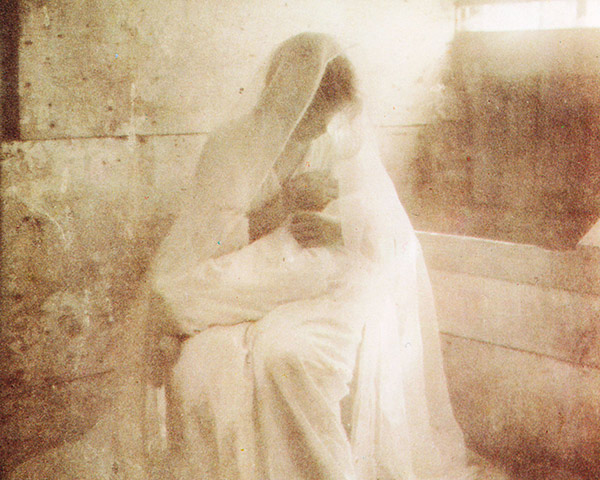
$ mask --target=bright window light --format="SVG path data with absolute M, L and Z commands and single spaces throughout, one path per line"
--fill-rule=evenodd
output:
M 600 28 L 600 0 L 548 0 L 522 1 L 510 1 L 457 5 L 457 30 L 464 31 L 506 31 L 529 30 L 542 30 L 576 28 Z

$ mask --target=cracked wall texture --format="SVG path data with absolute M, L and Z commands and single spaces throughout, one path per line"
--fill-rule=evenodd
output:
M 127 326 L 125 316 L 153 252 L 169 224 L 208 131 L 244 96 L 241 91 L 276 44 L 298 31 L 321 30 L 333 33 L 351 50 L 373 103 L 374 117 L 380 127 L 383 158 L 417 226 L 452 233 L 485 235 L 519 242 L 566 245 L 538 234 L 557 225 L 543 219 L 532 227 L 526 214 L 511 223 L 515 211 L 527 211 L 551 175 L 561 180 L 547 184 L 559 192 L 570 191 L 570 177 L 555 163 L 543 161 L 548 151 L 536 147 L 514 162 L 495 163 L 500 146 L 521 152 L 529 140 L 498 129 L 498 121 L 486 108 L 524 109 L 522 100 L 489 94 L 486 71 L 467 72 L 467 86 L 473 89 L 471 100 L 483 107 L 478 117 L 464 119 L 462 110 L 445 111 L 450 89 L 439 69 L 453 32 L 453 10 L 451 1 L 284 1 L 156 0 L 62 1 L 23 0 L 19 52 L 19 102 L 22 140 L 1 145 L 2 261 L 0 353 L 1 388 L 0 464 L 11 465 L 80 437 L 110 409 L 119 380 L 113 372 L 122 359 L 121 340 Z M 458 416 L 471 442 L 491 457 L 506 452 L 552 464 L 566 463 L 582 474 L 596 467 L 598 404 L 592 390 L 597 383 L 598 351 L 594 348 L 599 292 L 586 290 L 597 276 L 598 256 L 582 249 L 547 262 L 548 251 L 493 243 L 493 253 L 479 251 L 477 240 L 457 248 L 448 237 L 429 249 L 428 259 L 448 261 L 432 275 L 441 306 L 449 380 Z M 528 277 L 530 265 L 537 265 L 540 277 L 554 278 L 555 270 L 587 273 L 567 289 L 563 284 L 539 285 Z M 596 203 L 584 191 L 586 179 L 569 199 L 582 200 L 593 215 Z M 593 119 L 570 132 L 578 140 L 595 128 Z M 483 273 L 464 268 L 486 259 L 492 267 Z M 537 162 L 536 181 L 529 181 L 531 154 Z M 547 145 L 566 146 L 566 140 L 556 133 Z M 572 244 L 582 228 L 557 239 Z M 549 95 L 560 95 L 560 86 L 544 84 Z M 597 99 L 594 94 L 572 97 L 577 102 Z M 590 158 L 595 158 L 595 144 L 588 140 Z M 456 297 L 474 299 L 467 304 L 453 301 Z M 426 197 L 415 202 L 415 188 Z M 574 179 L 586 177 L 573 167 Z M 502 118 L 504 125 L 515 125 L 511 118 Z M 542 429 L 547 416 L 549 435 Z M 519 382 L 522 371 L 529 384 Z

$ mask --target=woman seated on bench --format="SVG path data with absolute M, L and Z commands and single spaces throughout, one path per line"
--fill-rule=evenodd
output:
M 151 285 L 166 314 L 160 317 L 162 332 L 186 336 L 179 358 L 167 380 L 167 427 L 175 477 L 186 479 L 240 479 L 305 480 L 466 478 L 464 443 L 449 403 L 431 294 L 418 240 L 379 159 L 374 137 L 367 128 L 352 64 L 332 39 L 322 34 L 300 34 L 281 44 L 272 56 L 261 95 L 250 113 L 215 131 L 207 141 L 199 163 L 194 191 L 161 247 L 151 270 Z

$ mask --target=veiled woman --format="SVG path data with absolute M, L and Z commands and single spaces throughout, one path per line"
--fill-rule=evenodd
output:
M 186 337 L 180 356 L 167 381 L 167 428 L 176 477 L 189 479 L 395 479 L 464 478 L 464 443 L 450 406 L 441 361 L 437 329 L 430 290 L 418 242 L 378 156 L 375 142 L 365 125 L 355 74 L 348 59 L 330 36 L 303 33 L 284 42 L 274 51 L 258 102 L 248 114 L 211 134 L 201 155 L 194 190 L 159 251 L 151 270 L 151 285 L 166 314 L 158 317 L 163 331 Z

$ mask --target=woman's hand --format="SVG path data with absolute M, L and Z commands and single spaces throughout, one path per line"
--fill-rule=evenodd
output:
M 284 201 L 289 211 L 293 212 L 302 210 L 307 211 L 322 211 L 328 203 L 338 197 L 338 186 L 337 181 L 326 172 L 316 170 L 303 173 L 290 179 L 283 184 L 283 195 Z
M 294 214 L 290 223 L 289 229 L 294 238 L 302 247 L 307 248 L 339 245 L 343 243 L 341 226 L 338 221 L 322 215 L 316 212 L 302 211 Z
M 331 178 L 327 172 L 317 171 L 309 171 L 294 177 L 285 182 L 281 191 L 265 203 L 259 208 L 248 213 L 250 243 L 268 234 L 284 223 L 290 214 L 297 212 L 317 212 L 323 210 L 328 203 L 338 197 L 338 188 L 337 181 Z

